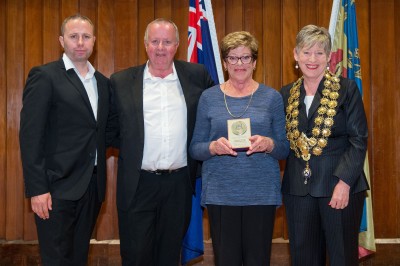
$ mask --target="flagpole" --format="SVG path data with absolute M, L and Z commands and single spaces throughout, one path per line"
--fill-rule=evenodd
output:
M 329 32 L 331 36 L 331 43 L 333 47 L 333 43 L 335 34 L 337 18 L 339 13 L 340 5 L 340 1 L 342 0 L 333 0 L 333 2 L 331 14 L 329 28 Z

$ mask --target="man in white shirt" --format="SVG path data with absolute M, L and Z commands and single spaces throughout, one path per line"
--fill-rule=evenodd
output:
M 32 209 L 35 214 L 41 257 L 43 265 L 86 265 L 90 238 L 105 194 L 106 176 L 106 158 L 105 129 L 108 116 L 110 95 L 109 80 L 93 68 L 88 59 L 92 53 L 95 41 L 94 26 L 88 17 L 77 14 L 66 18 L 61 27 L 60 43 L 64 50 L 64 54 L 60 60 L 32 68 L 27 79 L 23 95 L 23 107 L 21 111 L 20 143 L 26 194 L 31 200 Z
M 193 64 L 174 59 L 179 43 L 179 34 L 176 26 L 171 20 L 157 19 L 147 25 L 144 40 L 148 61 L 143 65 L 126 69 L 111 76 L 111 84 L 114 104 L 112 109 L 118 117 L 118 122 L 110 126 L 117 136 L 114 146 L 120 149 L 118 165 L 117 198 L 122 264 L 142 266 L 151 265 L 178 265 L 182 240 L 189 224 L 193 189 L 196 176 L 197 162 L 190 157 L 188 149 L 193 133 L 198 101 L 202 91 L 212 86 L 214 83 L 203 65 Z

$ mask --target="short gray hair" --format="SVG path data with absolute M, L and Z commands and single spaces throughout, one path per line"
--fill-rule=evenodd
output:
M 149 27 L 153 24 L 170 24 L 174 27 L 176 35 L 176 40 L 178 44 L 179 42 L 179 33 L 178 28 L 174 22 L 170 20 L 162 18 L 157 18 L 148 24 L 145 31 L 144 38 L 145 43 L 149 42 L 148 41 L 148 35 Z

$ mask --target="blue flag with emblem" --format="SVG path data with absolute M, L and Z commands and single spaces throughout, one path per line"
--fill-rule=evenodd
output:
M 355 0 L 334 0 L 332 10 L 329 29 L 332 39 L 332 50 L 330 66 L 331 71 L 355 81 L 362 96 L 362 80 L 358 38 L 355 3 Z M 359 244 L 359 258 L 364 257 L 376 251 L 374 233 L 374 228 L 372 210 L 372 196 L 371 191 L 368 191 L 364 206 L 362 220 L 360 225 Z M 368 157 L 367 155 L 364 164 L 364 171 L 369 184 L 370 182 Z

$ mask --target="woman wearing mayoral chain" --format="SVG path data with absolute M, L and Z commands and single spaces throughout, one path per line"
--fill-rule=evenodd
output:
M 354 81 L 341 77 L 337 77 L 327 69 L 331 53 L 331 37 L 326 29 L 313 25 L 307 25 L 298 33 L 294 50 L 294 58 L 296 62 L 296 68 L 300 68 L 303 76 L 295 82 L 285 86 L 281 90 L 285 108 L 287 137 L 290 143 L 290 153 L 287 159 L 282 185 L 283 199 L 288 221 L 290 248 L 292 265 L 326 265 L 326 253 L 329 258 L 329 264 L 335 266 L 358 265 L 358 236 L 366 190 L 369 189 L 363 169 L 367 146 L 367 123 L 361 95 Z
M 252 78 L 258 54 L 258 45 L 256 40 L 249 32 L 232 32 L 223 38 L 221 45 L 221 52 L 224 66 L 229 78 L 225 83 L 215 86 L 204 91 L 199 101 L 195 129 L 189 152 L 194 159 L 203 161 L 202 172 L 202 188 L 201 203 L 208 209 L 215 262 L 216 266 L 247 265 L 269 265 L 273 230 L 276 207 L 281 205 L 281 192 L 279 160 L 286 158 L 289 152 L 289 145 L 285 132 L 285 118 L 282 98 L 278 91 L 257 82 Z M 244 139 L 249 143 L 247 148 L 236 149 L 233 142 Z M 231 139 L 228 135 L 234 135 L 236 139 Z

